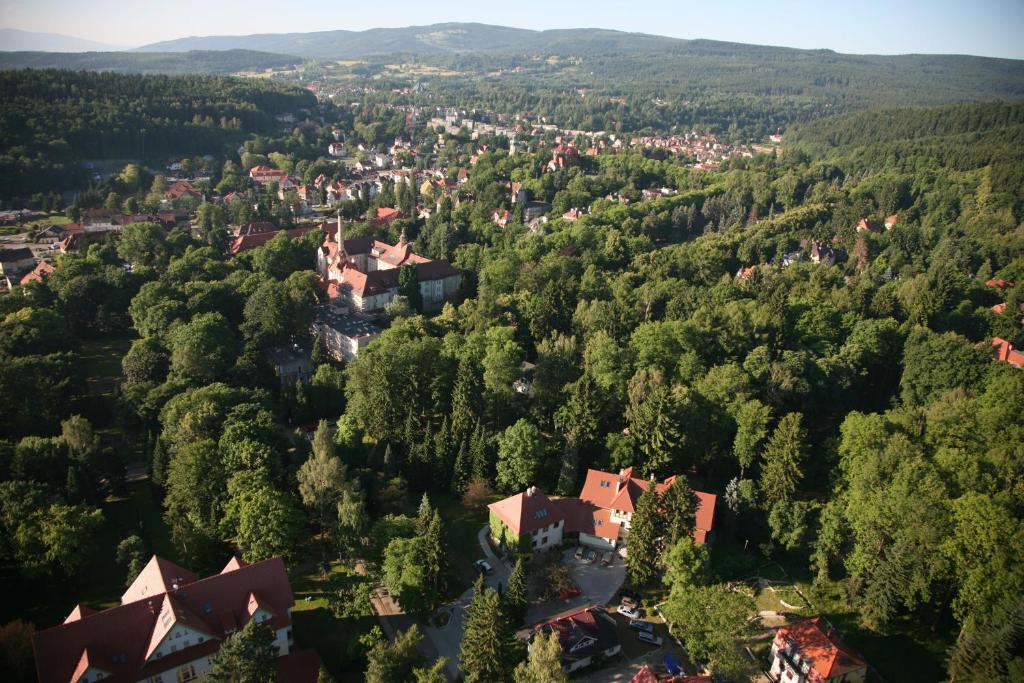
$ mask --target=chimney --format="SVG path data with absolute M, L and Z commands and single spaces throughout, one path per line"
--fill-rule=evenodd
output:
M 343 252 L 343 234 L 341 212 L 338 208 L 337 216 L 336 240 L 339 246 L 339 253 Z
M 534 495 L 535 491 L 535 487 L 531 486 L 527 488 L 525 493 L 527 497 L 531 497 Z

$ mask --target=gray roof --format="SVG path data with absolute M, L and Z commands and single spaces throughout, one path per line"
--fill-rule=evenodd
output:
M 13 262 L 35 258 L 30 248 L 25 248 L 10 248 L 0 249 L 0 261 L 5 262 Z
M 380 334 L 382 330 L 365 318 L 352 314 L 344 314 L 329 306 L 322 306 L 317 314 L 316 322 L 327 326 L 350 338 L 356 338 Z

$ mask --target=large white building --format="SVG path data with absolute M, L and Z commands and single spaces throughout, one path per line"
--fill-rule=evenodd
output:
M 278 654 L 278 681 L 316 683 L 320 665 L 316 651 L 293 652 L 292 611 L 294 599 L 282 559 L 274 558 L 250 565 L 233 558 L 218 575 L 203 578 L 167 560 L 154 556 L 122 596 L 120 605 L 100 612 L 78 604 L 61 625 L 35 633 L 33 644 L 40 683 L 183 683 L 202 679 L 211 667 L 210 657 L 218 651 L 223 640 L 253 621 L 272 629 Z
M 423 309 L 427 311 L 438 310 L 457 293 L 463 277 L 461 272 L 445 261 L 435 261 L 414 253 L 403 231 L 398 244 L 394 245 L 372 238 L 344 239 L 343 225 L 339 214 L 336 233 L 327 236 L 318 254 L 317 271 L 327 283 L 329 298 L 340 299 L 354 311 L 364 313 L 380 312 L 399 292 L 400 269 L 414 264 L 417 272 Z

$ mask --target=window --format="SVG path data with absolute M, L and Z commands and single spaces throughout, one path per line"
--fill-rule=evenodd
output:
M 178 683 L 186 683 L 197 679 L 198 678 L 193 664 L 188 664 L 178 669 Z
M 197 642 L 200 643 L 204 642 L 205 639 L 202 635 L 198 636 Z
M 171 652 L 173 652 L 177 651 L 177 645 L 173 644 L 170 647 Z
M 541 542 L 542 545 L 546 545 L 548 542 L 548 536 L 544 536 Z
M 603 488 L 610 488 L 612 483 L 608 480 L 600 480 L 599 485 Z
M 540 519 L 545 518 L 547 515 L 547 510 L 545 509 L 541 509 L 535 512 L 535 518 Z

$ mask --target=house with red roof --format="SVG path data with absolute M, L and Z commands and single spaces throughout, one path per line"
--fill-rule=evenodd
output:
M 1020 368 L 1024 368 L 1024 351 L 1015 349 L 1013 343 L 1001 338 L 997 337 L 992 340 L 991 356 L 994 360 L 1006 362 L 1015 367 Z
M 675 475 L 658 482 L 634 476 L 634 469 L 630 466 L 617 474 L 589 468 L 583 488 L 577 498 L 551 499 L 535 487 L 489 505 L 491 535 L 497 541 L 517 550 L 543 550 L 559 546 L 565 538 L 577 538 L 580 544 L 602 550 L 612 550 L 626 539 L 640 495 L 652 486 L 661 495 L 676 481 Z M 693 535 L 696 544 L 701 545 L 710 542 L 713 529 L 717 496 L 697 491 L 698 504 Z
M 319 226 L 328 233 L 318 253 L 316 268 L 326 285 L 330 299 L 342 299 L 344 304 L 356 312 L 369 313 L 382 310 L 398 294 L 400 269 L 415 263 L 424 310 L 438 310 L 459 291 L 463 273 L 444 260 L 432 260 L 415 253 L 403 229 L 397 244 L 393 245 L 373 238 L 344 239 L 342 222 L 339 214 L 335 231 L 331 231 L 331 224 L 325 223 Z
M 123 594 L 120 605 L 101 611 L 77 604 L 62 624 L 36 633 L 32 638 L 39 683 L 92 683 L 96 681 L 166 683 L 198 680 L 208 672 L 211 658 L 226 638 L 253 620 L 273 631 L 278 657 L 278 681 L 315 683 L 320 667 L 317 652 L 293 652 L 291 611 L 295 602 L 282 559 L 274 558 L 248 565 L 233 557 L 219 574 L 205 578 L 155 555 Z
M 622 651 L 615 620 L 605 609 L 594 604 L 553 618 L 534 627 L 530 635 L 531 646 L 535 636 L 541 633 L 557 634 L 562 649 L 561 662 L 562 669 L 567 672 L 572 672 L 589 665 L 597 658 L 606 658 L 613 657 Z
M 886 217 L 884 222 L 884 226 L 886 230 L 890 230 L 898 224 L 898 215 L 893 214 Z
M 770 657 L 770 673 L 774 679 L 783 683 L 854 683 L 865 680 L 867 673 L 867 663 L 853 650 L 844 644 L 837 630 L 824 617 L 816 617 L 782 627 L 777 632 L 772 645 Z
M 376 215 L 374 221 L 377 226 L 386 226 L 400 219 L 407 218 L 407 216 L 398 209 L 391 207 L 379 207 L 376 211 Z

